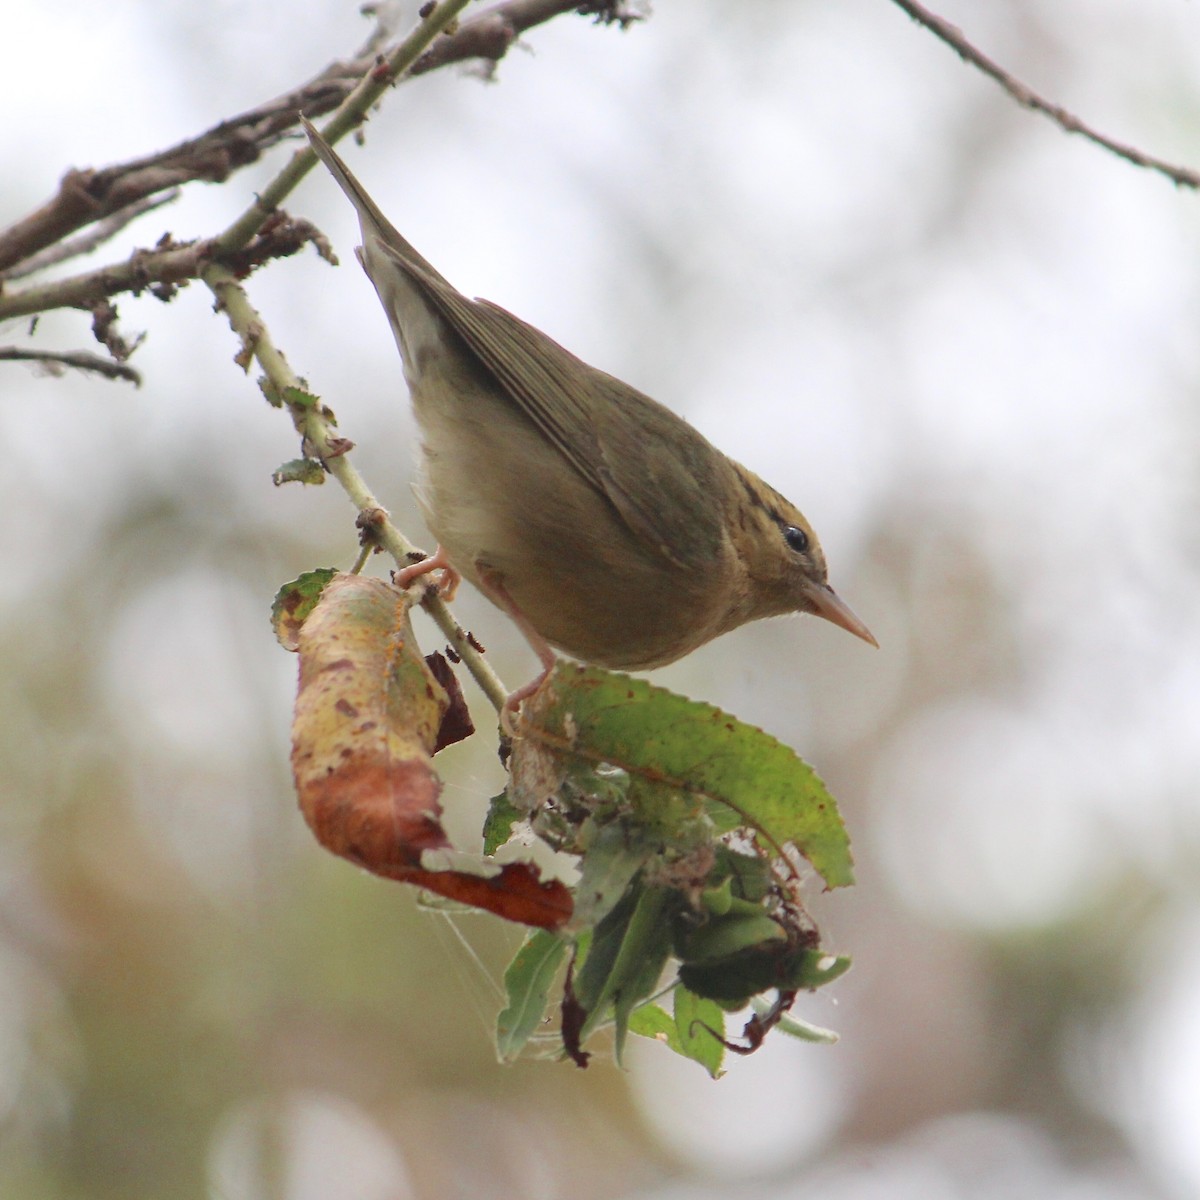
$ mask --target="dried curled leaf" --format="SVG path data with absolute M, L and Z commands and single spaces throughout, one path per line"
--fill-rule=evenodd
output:
M 548 929 L 560 928 L 573 911 L 569 891 L 558 881 L 543 882 L 532 865 L 516 862 L 500 866 L 479 860 L 476 869 L 466 870 L 441 826 L 440 783 L 431 763 L 451 700 L 435 678 L 412 637 L 406 596 L 380 580 L 341 574 L 329 582 L 299 631 L 300 681 L 293 725 L 293 771 L 301 809 L 316 838 L 325 848 L 381 876 L 403 881 L 517 922 Z M 454 869 L 439 866 L 447 852 L 454 852 Z

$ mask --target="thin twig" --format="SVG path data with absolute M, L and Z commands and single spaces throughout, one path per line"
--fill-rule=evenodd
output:
M 82 351 L 66 352 L 55 352 L 16 347 L 0 347 L 0 361 L 26 361 L 38 364 L 48 373 L 57 376 L 70 369 L 99 374 L 107 378 L 129 381 L 140 387 L 141 383 L 140 373 L 128 365 Z
M 1200 189 L 1200 172 L 1165 161 L 1101 133 L 1061 106 L 1046 99 L 1005 70 L 971 43 L 958 28 L 913 0 L 892 0 L 911 18 L 953 49 L 962 59 L 994 80 L 1011 98 L 1024 107 L 1042 113 L 1066 132 L 1077 134 L 1131 164 L 1163 175 L 1177 186 L 1192 189 Z
M 493 65 L 499 62 L 522 33 L 557 16 L 570 12 L 593 16 L 601 24 L 618 24 L 622 29 L 644 18 L 643 14 L 634 11 L 622 0 L 594 0 L 590 4 L 575 0 L 505 0 L 462 22 L 455 33 L 437 42 L 413 65 L 410 74 L 416 76 L 453 63 L 483 58 Z
M 193 180 L 219 181 L 258 156 L 296 125 L 300 111 L 311 118 L 330 112 L 350 96 L 355 97 L 344 127 L 324 131 L 331 142 L 358 123 L 373 101 L 403 74 L 411 73 L 426 44 L 413 55 L 407 39 L 380 68 L 375 57 L 335 63 L 307 84 L 160 153 L 98 171 L 68 172 L 56 196 L 28 217 L 0 233 L 0 271 L 80 228 L 143 201 L 156 191 Z M 90 308 L 105 297 L 161 285 L 173 287 L 197 276 L 207 256 L 228 256 L 253 235 L 316 160 L 306 148 L 300 151 L 256 202 L 216 243 L 210 241 L 184 246 L 167 239 L 153 250 L 138 249 L 127 261 L 50 283 L 0 294 L 0 320 L 66 307 Z M 638 18 L 617 0 L 582 5 L 576 0 L 507 0 L 462 23 L 455 33 L 438 35 L 427 19 L 417 30 L 428 33 L 427 42 L 437 41 L 438 61 L 421 67 L 426 71 L 484 53 L 495 62 L 518 34 L 569 10 L 623 25 Z M 489 28 L 496 15 L 513 34 L 507 41 L 480 37 L 479 28 Z M 367 44 L 374 45 L 383 25 Z
M 205 249 L 205 243 L 195 243 L 188 245 L 167 247 L 157 251 L 135 250 L 127 260 L 78 275 L 0 295 L 0 320 L 71 307 L 89 309 L 104 298 L 123 292 L 138 293 L 156 284 L 180 284 L 195 278 Z

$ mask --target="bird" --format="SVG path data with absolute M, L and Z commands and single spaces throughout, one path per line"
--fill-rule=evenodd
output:
M 558 653 L 609 670 L 640 671 L 667 665 L 749 621 L 798 612 L 818 615 L 877 647 L 875 637 L 828 583 L 826 559 L 815 532 L 797 507 L 747 468 L 729 458 L 683 418 L 631 386 L 579 359 L 549 336 L 490 301 L 468 298 L 449 283 L 391 224 L 335 151 L 310 122 L 300 117 L 312 148 L 357 211 L 363 242 L 356 253 L 383 306 L 401 356 L 421 442 L 417 499 L 437 546 L 435 553 L 395 574 L 396 583 L 405 588 L 435 569 L 448 596 L 464 577 L 513 620 L 541 661 L 541 674 L 509 695 L 506 707 L 514 711 L 554 668 Z

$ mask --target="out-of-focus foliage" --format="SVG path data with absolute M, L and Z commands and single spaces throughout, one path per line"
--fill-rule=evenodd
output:
M 400 89 L 370 124 L 365 155 L 393 170 L 378 200 L 441 270 L 686 414 L 714 441 L 795 498 L 821 530 L 835 582 L 881 639 L 877 655 L 805 620 L 741 630 L 659 677 L 768 729 L 811 761 L 838 797 L 855 846 L 857 888 L 828 897 L 816 920 L 856 964 L 803 1014 L 842 1033 L 835 1047 L 779 1040 L 717 1081 L 637 1038 L 627 1071 L 496 1063 L 488 1047 L 505 965 L 520 939 L 497 922 L 419 910 L 407 892 L 322 853 L 298 814 L 286 762 L 295 670 L 265 621 L 274 587 L 318 561 L 349 567 L 358 553 L 351 510 L 332 488 L 274 487 L 270 473 L 298 451 L 289 425 L 230 363 L 237 346 L 200 291 L 120 304 L 125 332 L 146 329 L 141 388 L 3 369 L 0 416 L 5 448 L 0 586 L 0 1191 L 13 1197 L 250 1196 L 893 1197 L 1188 1197 L 1200 1188 L 1195 1128 L 1200 1070 L 1197 585 L 1197 201 L 1020 111 L 883 0 L 835 4 L 666 4 L 625 36 L 575 20 L 539 30 L 490 87 L 447 75 Z M 295 82 L 362 37 L 355 6 L 246 5 L 235 14 L 176 1 L 16 6 L 0 40 L 0 75 L 14 115 L 5 132 L 4 219 L 40 204 L 68 165 L 104 164 L 168 144 Z M 942 10 L 1013 71 L 1111 131 L 1168 156 L 1198 162 L 1195 6 L 952 2 Z M 254 278 L 251 293 L 296 369 L 334 404 L 359 466 L 405 529 L 421 529 L 408 493 L 411 432 L 395 350 L 367 281 L 306 256 Z M 241 210 L 274 161 L 153 215 L 117 244 L 209 234 Z M 493 757 L 462 746 L 445 755 L 449 836 L 468 842 L 503 779 Z M 508 680 L 528 677 L 528 651 L 486 604 L 466 595 L 458 607 Z M 324 189 L 310 188 L 291 204 L 323 227 L 349 264 L 353 221 Z M 87 318 L 62 313 L 38 326 L 44 346 L 84 346 Z

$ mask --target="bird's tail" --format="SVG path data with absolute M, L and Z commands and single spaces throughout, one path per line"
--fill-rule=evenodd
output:
M 365 249 L 375 240 L 392 253 L 388 256 L 411 268 L 415 268 L 426 277 L 445 282 L 436 270 L 388 220 L 341 158 L 306 117 L 300 116 L 300 122 L 314 150 L 358 212 Z

